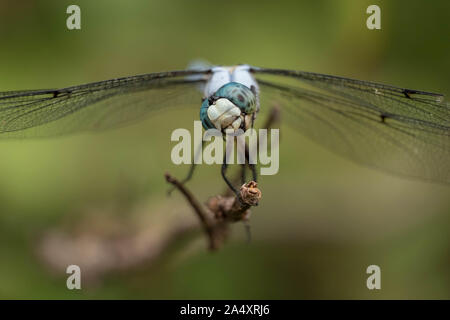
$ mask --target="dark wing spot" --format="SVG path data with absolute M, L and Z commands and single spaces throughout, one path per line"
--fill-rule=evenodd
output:
M 401 92 L 404 94 L 406 98 L 411 99 L 410 93 L 411 94 L 418 93 L 414 90 L 405 89 Z
M 240 93 L 237 97 L 240 102 L 244 102 L 244 100 L 245 100 L 243 95 L 241 94 Z

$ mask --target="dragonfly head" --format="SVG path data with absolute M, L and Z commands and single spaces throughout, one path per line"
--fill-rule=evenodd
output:
M 220 88 L 209 98 L 204 100 L 200 112 L 200 116 L 204 129 L 217 129 L 223 132 L 227 129 L 232 129 L 236 131 L 239 129 L 246 130 L 250 128 L 256 115 L 257 107 L 256 88 L 249 88 L 239 83 L 234 82 L 230 82 Z

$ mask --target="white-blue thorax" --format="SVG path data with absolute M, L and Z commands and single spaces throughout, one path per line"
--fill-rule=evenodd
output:
M 204 91 L 204 95 L 208 98 L 213 95 L 216 91 L 224 85 L 230 82 L 236 82 L 244 85 L 250 89 L 253 85 L 256 90 L 257 96 L 259 93 L 259 89 L 258 85 L 256 81 L 250 72 L 250 65 L 239 65 L 230 67 L 217 66 L 212 68 L 212 74 L 205 86 Z

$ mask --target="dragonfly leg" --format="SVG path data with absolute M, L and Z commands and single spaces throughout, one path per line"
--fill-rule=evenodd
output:
M 182 180 L 181 181 L 180 183 L 183 185 L 191 179 L 195 170 L 196 166 L 197 165 L 193 162 L 192 162 L 188 173 L 186 177 Z M 168 191 L 168 195 L 172 195 L 170 194 L 176 189 L 173 185 Z
M 182 180 L 181 179 L 181 184 L 184 184 L 188 182 L 192 177 L 196 167 L 195 158 L 202 152 L 204 144 L 204 142 L 203 140 L 201 146 L 199 146 L 195 152 L 195 154 L 192 158 L 190 168 L 186 177 Z M 175 188 L 176 187 L 171 187 L 168 191 L 169 196 L 172 193 Z
M 181 182 L 183 184 L 189 181 L 192 177 L 196 167 L 196 164 L 194 163 L 192 163 L 190 167 L 189 171 L 187 175 Z
M 256 165 L 254 164 L 249 164 L 250 167 L 252 172 L 253 180 L 253 181 L 257 182 L 257 174 Z
M 249 154 L 249 149 L 247 143 L 245 146 L 245 157 L 246 163 L 248 163 L 250 170 L 251 168 L 253 179 L 253 181 L 257 182 L 257 174 L 256 165 L 250 163 Z
M 242 164 L 244 165 L 241 165 L 241 184 L 245 184 L 246 182 L 246 164 Z
M 228 179 L 226 176 L 226 172 L 228 167 L 228 165 L 226 161 L 226 155 L 225 153 L 224 159 L 221 170 L 221 173 L 224 180 L 229 187 L 237 197 L 239 199 L 240 199 L 240 195 L 238 191 L 232 184 Z

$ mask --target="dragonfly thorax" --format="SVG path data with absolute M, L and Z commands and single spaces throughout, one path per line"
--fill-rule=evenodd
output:
M 218 89 L 211 97 L 204 99 L 200 112 L 200 118 L 205 129 L 217 129 L 223 132 L 225 129 L 231 129 L 235 131 L 239 129 L 246 130 L 250 128 L 255 117 L 257 109 L 257 103 L 256 92 L 254 88 L 249 88 L 242 84 L 235 82 L 229 82 Z

